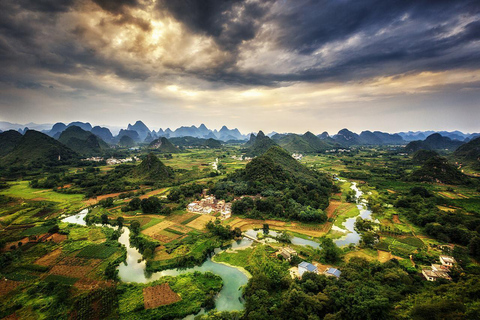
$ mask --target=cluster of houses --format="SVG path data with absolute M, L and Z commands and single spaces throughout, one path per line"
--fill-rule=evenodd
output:
M 441 264 L 432 264 L 430 269 L 423 269 L 422 272 L 423 276 L 429 281 L 436 281 L 437 279 L 441 279 L 452 280 L 448 273 L 452 267 L 456 265 L 456 261 L 453 257 L 444 255 L 440 255 L 439 259 Z
M 188 204 L 187 209 L 190 212 L 202 214 L 220 213 L 222 219 L 227 219 L 231 217 L 231 210 L 232 204 L 223 200 L 219 200 L 214 197 L 216 196 L 211 195 L 207 196 L 204 190 L 204 196 L 201 200 L 192 202 L 193 203 Z
M 81 160 L 85 161 L 100 162 L 104 160 L 104 158 L 102 157 L 92 157 L 83 159 Z
M 312 272 L 318 274 L 323 274 L 327 276 L 338 278 L 340 278 L 341 272 L 341 271 L 336 268 L 330 267 L 325 268 L 325 270 L 321 271 L 318 267 L 312 264 L 305 261 L 302 261 L 298 266 L 298 277 L 301 278 L 305 272 Z
M 332 149 L 324 151 L 327 153 L 335 153 L 339 152 L 337 153 L 351 152 L 351 150 L 349 149 Z
M 303 156 L 302 154 L 293 153 L 292 156 L 294 159 L 299 161 L 302 160 Z
M 107 165 L 111 165 L 120 164 L 128 162 L 138 161 L 141 159 L 135 156 L 134 157 L 130 157 L 122 159 L 110 158 L 106 160 Z
M 247 157 L 242 155 L 238 156 L 235 156 L 235 155 L 231 157 L 232 159 L 240 161 L 250 161 L 254 158 L 250 157 Z
M 141 159 L 135 156 L 134 157 L 130 157 L 123 159 L 110 158 L 106 159 L 106 160 L 102 157 L 92 157 L 83 159 L 83 161 L 89 161 L 96 162 L 100 162 L 105 160 L 106 162 L 107 165 L 113 165 L 125 163 L 127 162 L 138 161 Z
M 297 267 L 293 267 L 289 269 L 292 278 L 297 278 L 301 279 L 305 272 L 312 272 L 318 274 L 323 274 L 327 276 L 335 277 L 336 279 L 340 278 L 341 272 L 339 269 L 331 267 L 319 265 L 319 264 L 315 265 L 311 263 L 305 262 L 307 261 L 302 261 Z M 283 247 L 275 254 L 282 256 L 286 260 L 290 261 L 293 256 L 298 256 L 297 252 L 293 249 L 289 247 Z

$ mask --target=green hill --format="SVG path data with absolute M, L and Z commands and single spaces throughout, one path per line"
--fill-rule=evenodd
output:
M 86 156 L 90 156 L 97 155 L 101 154 L 103 150 L 110 148 L 102 139 L 96 136 L 90 132 L 86 131 L 81 128 L 77 126 L 71 126 L 64 130 L 61 134 L 58 140 L 65 145 L 76 152 L 82 155 Z
M 118 146 L 128 148 L 134 147 L 136 144 L 134 140 L 129 136 L 127 135 L 123 135 L 120 139 L 118 143 Z
M 206 139 L 204 138 L 200 138 L 189 136 L 184 136 L 182 137 L 178 137 L 170 138 L 169 141 L 173 143 L 175 145 L 180 147 L 184 147 L 205 148 L 205 147 L 212 148 L 221 148 L 223 144 L 219 141 L 215 139 L 211 138 Z
M 417 151 L 422 149 L 427 150 L 454 150 L 464 143 L 460 141 L 454 140 L 447 137 L 444 137 L 437 133 L 434 133 L 426 138 L 425 140 L 421 141 L 422 140 L 412 141 L 405 147 L 406 152 L 413 153 Z
M 321 139 L 310 132 L 307 132 L 303 135 L 292 134 L 280 135 L 278 134 L 272 137 L 275 142 L 283 148 L 291 153 L 319 153 L 331 148 L 336 145 Z
M 213 191 L 218 196 L 230 194 L 237 196 L 248 195 L 259 195 L 263 197 L 254 201 L 248 197 L 235 201 L 232 206 L 232 213 L 259 218 L 268 218 L 279 217 L 309 222 L 323 223 L 328 219 L 323 210 L 329 205 L 329 199 L 332 189 L 332 181 L 324 174 L 309 169 L 291 157 L 287 151 L 278 146 L 273 146 L 262 155 L 255 158 L 242 169 L 236 171 L 227 177 L 228 182 L 222 181 L 217 184 Z
M 257 135 L 258 136 L 255 136 L 251 135 L 250 140 L 243 146 L 247 148 L 246 149 L 245 151 L 247 156 L 253 157 L 254 156 L 259 156 L 265 153 L 269 148 L 273 146 L 277 146 L 277 145 L 273 140 L 266 136 L 265 135 L 262 131 L 259 131 Z
M 316 151 L 303 137 L 296 134 L 288 134 L 286 135 L 277 135 L 274 137 L 272 137 L 277 144 L 283 148 L 291 153 L 311 153 Z
M 480 137 L 475 139 L 474 139 L 465 144 L 461 145 L 454 153 L 454 156 L 460 159 L 460 160 L 469 161 L 474 161 L 479 162 L 480 160 Z
M 0 163 L 6 166 L 11 165 L 18 165 L 30 167 L 40 167 L 44 165 L 59 165 L 67 163 L 74 159 L 78 158 L 78 154 L 58 141 L 40 132 L 32 130 L 28 130 L 12 151 L 1 159 Z
M 8 153 L 12 151 L 19 142 L 21 140 L 22 136 L 18 131 L 13 130 L 9 130 L 4 132 L 0 133 L 0 157 L 7 155 Z
M 248 163 L 245 169 L 245 178 L 252 183 L 267 183 L 267 184 L 280 182 L 282 184 L 290 180 L 301 183 L 318 183 L 320 179 L 325 181 L 320 181 L 322 185 L 327 181 L 325 176 L 309 169 L 298 161 L 292 158 L 287 151 L 278 146 L 272 146 L 267 152 Z
M 430 150 L 425 150 L 421 149 L 414 153 L 412 160 L 416 163 L 418 164 L 422 164 L 434 157 L 438 157 L 439 155 L 436 151 Z
M 153 141 L 149 144 L 149 149 L 154 149 L 160 152 L 165 153 L 177 153 L 181 151 L 171 143 L 167 138 L 163 137 L 160 138 Z
M 448 184 L 459 185 L 466 184 L 470 182 L 469 178 L 461 172 L 454 166 L 448 163 L 448 162 L 445 158 L 436 156 L 438 157 L 433 157 L 426 161 L 422 166 L 422 167 L 414 171 L 409 175 L 407 179 L 411 181 L 428 182 L 432 182 Z
M 149 153 L 146 157 L 138 166 L 134 168 L 133 173 L 134 177 L 150 181 L 165 181 L 173 178 L 174 174 L 172 169 L 170 167 L 166 166 L 152 153 Z

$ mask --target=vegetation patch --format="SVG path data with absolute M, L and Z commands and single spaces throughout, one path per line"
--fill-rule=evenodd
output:
M 147 284 L 122 283 L 118 286 L 120 318 L 129 319 L 171 319 L 182 318 L 190 314 L 197 314 L 203 306 L 208 309 L 214 307 L 214 297 L 222 289 L 222 281 L 220 277 L 208 272 L 205 273 L 195 272 L 172 277 L 168 276 L 154 282 Z M 146 310 L 145 291 L 148 295 L 160 289 L 146 289 L 150 287 L 162 287 L 166 294 L 167 287 L 171 289 L 164 301 L 173 303 L 160 305 Z M 172 293 L 177 295 L 181 300 L 173 296 Z M 151 303 L 158 303 L 158 301 L 152 301 Z
M 160 306 L 167 305 L 180 301 L 181 297 L 171 289 L 168 283 L 164 283 L 159 285 L 148 287 L 143 289 L 143 293 L 144 305 L 145 309 L 151 309 L 156 308 Z
M 163 230 L 177 235 L 184 235 L 184 233 L 180 231 L 170 228 L 167 228 Z
M 77 278 L 75 278 L 64 276 L 53 274 L 49 274 L 44 280 L 48 282 L 56 282 L 71 286 L 79 279 Z
M 109 257 L 119 249 L 117 247 L 101 244 L 99 245 L 91 245 L 86 247 L 80 251 L 77 255 L 77 257 L 81 258 L 98 259 L 105 259 Z
M 181 222 L 182 225 L 186 225 L 198 218 L 201 215 L 195 214 L 193 216 Z

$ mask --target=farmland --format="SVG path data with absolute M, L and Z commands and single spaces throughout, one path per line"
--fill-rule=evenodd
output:
M 421 269 L 438 260 L 439 254 L 455 254 L 468 274 L 478 267 L 477 261 L 467 255 L 468 245 L 462 237 L 454 238 L 458 232 L 473 232 L 480 202 L 479 191 L 473 187 L 406 181 L 400 177 L 415 168 L 406 157 L 389 154 L 387 150 L 359 150 L 353 154 L 334 155 L 318 154 L 305 156 L 300 162 L 321 173 L 340 176 L 328 205 L 322 211 L 327 219 L 323 222 L 301 221 L 287 217 L 253 215 L 249 213 L 235 214 L 221 221 L 218 214 L 197 214 L 186 211 L 186 204 L 202 197 L 200 190 L 216 187 L 216 183 L 225 184 L 228 174 L 245 167 L 246 162 L 234 160 L 229 156 L 239 153 L 237 147 L 215 150 L 192 150 L 175 154 L 164 163 L 186 174 L 170 185 L 137 185 L 128 192 L 111 192 L 92 198 L 81 193 L 73 194 L 60 193 L 52 189 L 32 188 L 28 181 L 11 181 L 1 192 L 0 221 L 4 243 L 2 254 L 4 266 L 0 274 L 6 279 L 0 290 L 3 299 L 0 309 L 0 317 L 15 314 L 22 318 L 52 318 L 64 313 L 74 317 L 161 318 L 175 318 L 198 312 L 203 307 L 215 307 L 215 295 L 222 287 L 222 280 L 213 275 L 202 273 L 166 276 L 149 283 L 123 283 L 118 277 L 117 268 L 126 258 L 125 248 L 118 245 L 119 226 L 130 228 L 130 241 L 140 252 L 145 268 L 149 272 L 201 265 L 215 249 L 231 244 L 232 236 L 222 237 L 224 230 L 239 231 L 267 228 L 292 236 L 321 243 L 322 250 L 302 245 L 276 242 L 268 245 L 256 244 L 248 248 L 230 249 L 213 256 L 213 261 L 241 268 L 253 279 L 248 284 L 244 296 L 247 301 L 253 297 L 251 287 L 277 277 L 279 283 L 264 285 L 268 288 L 279 287 L 278 293 L 269 292 L 273 300 L 288 292 L 288 283 L 303 288 L 304 284 L 290 279 L 287 271 L 303 260 L 348 271 L 361 260 L 366 267 L 378 263 L 395 268 L 394 272 L 416 280 Z M 325 255 L 324 246 L 343 237 L 345 233 L 338 231 L 348 219 L 356 218 L 360 212 L 350 190 L 353 182 L 359 187 L 372 213 L 372 225 L 358 231 L 360 241 L 332 250 L 334 258 Z M 60 216 L 78 212 L 87 207 L 87 227 L 61 222 Z M 439 231 L 422 222 L 416 213 L 417 208 L 420 213 L 433 212 L 442 218 L 435 222 L 443 228 Z M 300 255 L 288 263 L 277 256 L 278 250 L 287 245 L 296 250 Z M 217 157 L 222 165 L 220 174 L 210 175 L 211 163 Z M 431 196 L 419 199 L 410 193 L 420 186 Z M 451 231 L 451 223 L 459 220 L 451 217 L 459 217 L 468 223 Z M 115 166 L 102 166 L 100 175 L 115 171 Z M 367 232 L 375 236 L 373 243 L 362 242 Z M 233 195 L 217 193 L 218 198 L 232 201 Z M 179 190 L 179 198 L 171 199 L 170 194 Z M 156 209 L 149 211 L 148 201 L 156 204 Z M 386 168 L 391 173 L 379 172 L 378 167 Z M 68 301 L 62 300 L 62 295 L 72 296 Z M 31 288 L 40 288 L 35 296 Z M 46 301 L 56 300 L 54 307 Z M 405 172 L 399 173 L 397 168 L 404 168 Z M 421 205 L 420 210 L 410 203 Z

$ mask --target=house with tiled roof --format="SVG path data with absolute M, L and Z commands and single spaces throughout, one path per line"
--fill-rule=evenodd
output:
M 330 276 L 335 277 L 338 279 L 340 277 L 341 273 L 341 271 L 335 268 L 329 268 L 327 269 L 326 269 L 324 273 L 326 276 Z
M 310 263 L 303 261 L 298 266 L 298 270 L 300 277 L 306 272 L 313 272 L 318 274 L 318 270 L 317 267 Z

